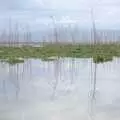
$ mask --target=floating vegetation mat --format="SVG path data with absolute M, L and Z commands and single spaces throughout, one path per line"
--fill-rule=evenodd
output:
M 0 59 L 3 61 L 7 62 L 11 64 L 23 63 L 24 61 L 24 59 L 33 58 L 41 59 L 45 61 L 52 61 L 58 59 L 59 57 L 63 57 L 82 58 L 93 58 L 93 61 L 96 63 L 100 63 L 104 62 L 111 61 L 113 57 L 120 57 L 120 45 L 118 44 L 98 44 L 94 45 L 82 44 L 62 44 L 58 43 L 60 44 L 48 44 L 41 47 L 30 47 L 26 46 L 20 47 L 0 47 Z

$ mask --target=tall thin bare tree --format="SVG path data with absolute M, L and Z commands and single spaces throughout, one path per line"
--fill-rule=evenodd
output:
M 57 29 L 55 16 L 50 16 L 50 17 L 52 20 L 53 28 L 54 30 L 53 33 L 54 31 L 55 43 L 58 43 L 58 36 Z
M 94 63 L 94 65 L 92 60 L 91 63 L 91 78 L 90 87 L 91 85 L 90 90 L 90 112 L 89 110 L 91 119 L 94 119 L 95 109 L 95 104 L 96 100 L 95 96 L 96 90 L 96 81 L 97 67 L 97 63 Z M 93 48 L 95 51 L 96 49 L 94 49 L 96 46 L 97 42 L 97 38 L 96 27 L 95 21 L 93 8 L 91 8 L 91 15 L 92 27 L 93 35 L 92 39 L 93 37 L 93 42 L 92 47 L 95 47 Z M 94 71 L 93 68 L 93 64 L 94 66 Z

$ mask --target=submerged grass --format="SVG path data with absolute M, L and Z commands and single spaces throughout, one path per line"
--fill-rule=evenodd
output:
M 97 63 L 104 62 L 112 60 L 113 56 L 120 57 L 120 44 L 98 44 L 94 45 L 84 44 L 62 44 L 62 43 L 56 44 L 47 44 L 42 47 L 31 47 L 27 46 L 19 47 L 0 47 L 0 59 L 3 59 L 7 61 L 8 63 L 13 64 L 24 62 L 24 58 L 39 58 L 46 61 L 49 60 L 55 60 L 52 57 L 66 57 L 83 58 L 93 58 L 94 62 Z M 19 58 L 23 58 L 23 59 L 19 59 Z M 48 58 L 50 58 L 51 56 L 51 59 Z

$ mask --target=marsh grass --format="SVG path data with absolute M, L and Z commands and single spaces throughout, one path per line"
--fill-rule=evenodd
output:
M 24 60 L 17 58 L 9 58 L 9 59 L 4 62 L 6 62 L 12 65 L 19 63 L 24 63 Z
M 120 55 L 120 45 L 118 44 L 98 44 L 94 45 L 84 44 L 70 44 L 57 43 L 53 44 L 47 44 L 41 47 L 32 47 L 28 46 L 18 47 L 0 47 L 0 59 L 4 59 L 7 60 L 8 63 L 14 64 L 24 62 L 24 58 L 39 58 L 46 61 L 50 61 L 55 59 L 52 59 L 53 55 L 55 57 L 60 57 L 83 58 L 93 58 L 94 62 L 97 63 L 104 62 L 112 60 L 112 59 L 114 56 L 119 57 Z M 23 59 L 19 59 L 19 58 L 23 58 Z M 50 57 L 52 58 L 50 59 L 49 59 Z

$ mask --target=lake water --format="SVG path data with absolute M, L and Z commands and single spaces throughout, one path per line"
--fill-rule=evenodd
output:
M 13 66 L 5 63 L 0 63 L 0 120 L 120 120 L 120 93 L 119 95 L 120 87 L 120 59 L 115 59 L 111 62 L 107 62 L 103 64 L 99 64 L 96 66 L 91 61 L 91 59 L 77 59 L 65 58 L 56 61 L 46 62 L 36 59 L 37 60 L 30 59 L 32 60 L 25 60 L 25 63 L 14 65 Z M 95 72 L 95 67 L 96 69 L 96 75 Z

